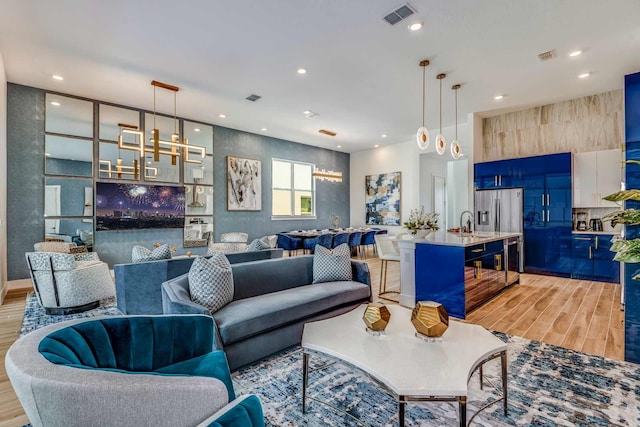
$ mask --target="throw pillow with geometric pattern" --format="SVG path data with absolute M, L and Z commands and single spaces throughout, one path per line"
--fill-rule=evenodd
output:
M 351 253 L 349 246 L 345 243 L 338 246 L 332 250 L 326 248 L 317 244 L 314 251 L 313 268 L 313 283 L 319 283 L 335 281 L 348 281 L 352 280 Z
M 132 262 L 137 263 L 157 260 L 168 259 L 172 259 L 171 251 L 168 244 L 164 244 L 159 246 L 152 251 L 144 247 L 139 245 L 135 245 L 132 250 Z
M 233 300 L 234 290 L 234 285 L 231 265 L 225 255 L 216 253 L 209 258 L 199 257 L 194 260 L 188 274 L 189 282 L 189 290 L 192 301 L 207 308 L 212 314 Z
M 258 251 L 262 250 L 269 249 L 271 248 L 269 244 L 259 239 L 254 239 L 248 246 L 246 250 L 247 251 Z

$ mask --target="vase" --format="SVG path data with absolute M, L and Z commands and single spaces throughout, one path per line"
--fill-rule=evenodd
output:
M 429 229 L 419 229 L 415 231 L 414 237 L 419 238 L 423 238 L 430 234 L 431 230 Z

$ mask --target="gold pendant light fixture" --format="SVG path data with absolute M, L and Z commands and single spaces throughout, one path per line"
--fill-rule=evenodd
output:
M 425 73 L 426 67 L 430 64 L 430 60 L 423 60 L 419 62 L 419 66 L 422 67 L 423 72 L 423 76 L 422 81 L 423 81 L 422 92 L 422 126 L 418 130 L 416 135 L 418 147 L 423 151 L 427 149 L 429 144 L 429 132 L 425 126 Z
M 460 144 L 458 140 L 458 115 L 457 117 L 458 112 L 457 107 L 458 101 L 457 92 L 461 87 L 460 83 L 452 86 L 452 90 L 454 90 L 455 96 L 455 139 L 451 143 L 450 151 L 453 159 L 455 160 L 459 159 L 462 154 Z
M 436 76 L 440 83 L 439 96 L 439 133 L 437 134 L 435 143 L 436 145 L 436 150 L 439 155 L 444 154 L 446 147 L 446 141 L 442 133 L 442 81 L 446 76 L 446 74 L 442 73 Z

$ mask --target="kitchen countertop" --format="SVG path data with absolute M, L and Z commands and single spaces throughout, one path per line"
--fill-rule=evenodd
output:
M 458 234 L 445 231 L 438 231 L 427 236 L 418 238 L 414 237 L 398 241 L 403 242 L 419 244 L 429 244 L 464 247 L 471 246 L 478 244 L 501 240 L 512 237 L 517 237 L 522 236 L 522 233 L 506 233 L 484 232 L 478 232 L 471 235 L 459 236 Z
M 592 231 L 588 230 L 584 231 L 573 230 L 571 234 L 583 234 L 604 235 L 621 235 L 621 231 Z

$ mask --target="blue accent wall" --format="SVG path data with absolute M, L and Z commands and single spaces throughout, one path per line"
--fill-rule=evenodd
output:
M 285 230 L 302 229 L 330 228 L 330 214 L 342 216 L 341 226 L 349 225 L 350 206 L 349 201 L 349 154 L 334 151 L 288 141 L 216 126 L 214 132 L 214 238 L 218 242 L 222 233 L 237 231 L 248 232 L 250 240 L 265 235 L 274 234 Z M 316 180 L 316 219 L 300 220 L 271 220 L 271 162 L 272 158 L 313 163 L 319 168 L 342 172 L 344 181 L 339 183 Z M 227 211 L 226 160 L 227 156 L 233 156 L 261 161 L 262 171 L 262 211 Z
M 327 228 L 330 224 L 330 214 L 342 215 L 342 225 L 349 225 L 349 154 L 216 126 L 214 132 L 214 238 L 218 242 L 222 233 L 233 231 L 246 231 L 251 239 L 285 230 L 308 228 Z M 44 239 L 45 90 L 8 83 L 7 116 L 7 155 L 8 159 L 7 182 L 7 246 L 8 280 L 29 278 L 24 253 L 33 250 L 33 244 Z M 343 183 L 316 181 L 316 220 L 271 220 L 271 157 L 316 164 L 320 168 L 343 172 Z M 207 247 L 183 248 L 183 229 L 159 229 L 153 230 L 94 232 L 94 250 L 110 265 L 130 262 L 132 246 L 138 244 L 151 248 L 155 242 L 166 243 L 177 248 L 178 254 L 183 254 L 188 250 L 197 255 L 206 253 Z M 226 159 L 227 155 L 262 160 L 262 210 L 258 212 L 228 212 L 226 200 Z M 69 223 L 69 235 L 75 235 L 75 228 L 88 228 L 79 218 L 77 225 L 68 220 L 61 220 L 61 225 Z M 98 153 L 97 142 L 94 138 L 94 153 Z
M 626 263 L 624 276 L 625 288 L 625 360 L 640 364 L 640 281 L 632 280 L 633 276 L 640 270 L 640 264 L 634 264 Z M 625 130 L 626 134 L 625 154 L 626 160 L 640 160 L 640 73 L 625 76 Z M 626 189 L 640 189 L 640 165 L 627 163 L 625 171 Z M 625 238 L 630 239 L 640 238 L 640 226 L 625 226 Z M 640 201 L 627 201 L 624 207 L 628 209 L 640 209 Z

